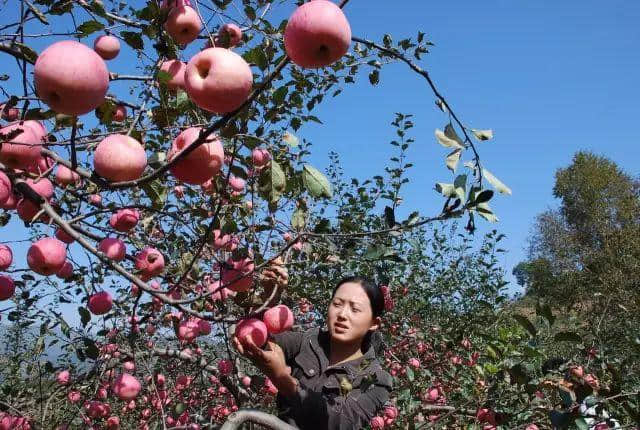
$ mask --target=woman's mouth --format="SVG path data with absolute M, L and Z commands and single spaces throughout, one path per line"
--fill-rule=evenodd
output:
M 340 333 L 343 333 L 347 331 L 348 329 L 349 328 L 345 325 L 340 323 L 335 323 L 334 326 L 334 330 Z

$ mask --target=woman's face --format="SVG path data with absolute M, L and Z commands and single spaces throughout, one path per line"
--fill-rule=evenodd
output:
M 332 341 L 349 344 L 356 343 L 360 343 L 369 330 L 373 330 L 377 329 L 379 322 L 379 318 L 373 318 L 372 310 L 369 298 L 360 284 L 353 282 L 348 282 L 341 285 L 337 290 L 328 308 L 328 326 Z

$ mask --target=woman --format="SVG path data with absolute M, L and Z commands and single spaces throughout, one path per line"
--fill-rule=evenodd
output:
M 365 427 L 388 400 L 392 386 L 391 376 L 382 369 L 371 342 L 372 334 L 378 329 L 384 309 L 384 296 L 379 287 L 367 279 L 356 277 L 348 277 L 339 282 L 333 291 L 327 314 L 327 331 L 316 328 L 303 333 L 288 332 L 273 336 L 275 341 L 269 341 L 264 350 L 251 343 L 243 347 L 235 336 L 233 340 L 236 349 L 262 370 L 278 389 L 277 403 L 281 419 L 304 430 L 311 429 L 359 429 Z

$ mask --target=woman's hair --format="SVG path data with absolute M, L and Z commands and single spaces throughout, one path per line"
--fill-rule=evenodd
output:
M 331 297 L 332 299 L 334 297 L 336 292 L 341 285 L 350 282 L 358 283 L 362 287 L 369 299 L 372 311 L 373 318 L 382 316 L 385 309 L 385 301 L 383 292 L 377 284 L 368 278 L 357 276 L 350 276 L 340 280 L 333 290 Z M 384 350 L 384 342 L 381 334 L 377 331 L 369 331 L 365 336 L 362 343 L 362 350 L 365 351 L 372 347 L 376 355 L 382 355 Z
M 336 292 L 340 286 L 346 283 L 357 283 L 362 287 L 369 299 L 372 311 L 372 314 L 374 318 L 382 316 L 385 306 L 384 294 L 378 285 L 370 279 L 358 276 L 351 276 L 341 279 L 335 287 L 332 293 L 331 298 L 335 296 Z

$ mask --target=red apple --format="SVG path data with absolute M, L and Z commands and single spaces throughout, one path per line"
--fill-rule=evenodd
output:
M 281 304 L 271 308 L 266 311 L 263 316 L 263 321 L 270 334 L 277 334 L 289 330 L 293 325 L 294 319 L 292 311 L 286 306 Z
M 7 300 L 13 296 L 15 292 L 15 286 L 13 280 L 8 276 L 0 274 L 0 301 Z
M 265 166 L 270 161 L 271 157 L 270 153 L 266 149 L 260 148 L 255 148 L 252 152 L 252 161 L 254 165 L 259 168 Z
M 12 264 L 13 256 L 11 248 L 9 246 L 2 244 L 0 244 L 0 270 L 6 270 Z
M 187 65 L 185 73 L 185 87 L 189 97 L 196 105 L 205 110 L 220 114 L 232 111 L 241 106 L 247 99 L 251 90 L 253 78 L 252 73 L 247 63 L 240 55 L 223 48 L 208 48 L 193 56 Z
M 23 124 L 31 129 L 41 143 L 47 143 L 47 138 L 48 132 L 45 126 L 41 121 L 31 120 L 26 120 Z M 53 161 L 47 158 L 44 160 L 38 160 L 39 163 L 45 162 L 39 165 L 42 169 L 44 171 L 53 165 Z M 45 158 L 43 155 L 41 158 Z
M 227 288 L 233 291 L 240 292 L 248 291 L 253 284 L 254 265 L 252 261 L 246 258 L 239 260 L 232 260 L 226 261 L 232 268 L 223 270 L 222 279 L 223 285 Z
M 178 7 L 183 6 L 191 6 L 191 4 L 190 0 L 163 0 L 160 7 L 163 9 Z
M 140 271 L 143 279 L 149 279 L 160 274 L 164 270 L 165 263 L 163 255 L 157 249 L 150 247 L 145 247 L 136 257 L 135 264 L 136 268 Z
M 61 279 L 66 279 L 70 278 L 73 274 L 73 267 L 71 263 L 72 262 L 66 261 L 63 265 L 61 269 L 55 275 Z
M 189 6 L 184 5 L 176 7 L 173 7 L 170 12 L 164 25 L 165 29 L 174 40 L 178 44 L 184 45 L 189 43 L 196 39 L 202 28 L 202 22 L 196 10 Z
M 135 209 L 120 209 L 110 217 L 110 223 L 111 227 L 120 232 L 126 232 L 130 230 L 136 226 L 140 218 L 140 213 Z
M 120 43 L 118 39 L 114 36 L 110 35 L 100 35 L 94 42 L 94 49 L 97 54 L 105 60 L 109 60 L 113 59 L 117 57 L 120 51 Z
M 88 301 L 88 307 L 89 311 L 95 315 L 102 315 L 107 313 L 112 309 L 113 301 L 111 295 L 107 291 L 104 291 L 91 295 Z
M 112 390 L 117 397 L 121 400 L 127 401 L 132 400 L 136 398 L 141 389 L 141 385 L 139 381 L 133 376 L 127 373 L 123 373 L 115 379 L 112 385 Z
M 121 240 L 116 238 L 105 238 L 99 243 L 98 250 L 102 252 L 109 258 L 115 261 L 121 261 L 125 258 L 126 254 L 126 247 L 125 243 Z
M 242 344 L 247 345 L 247 339 L 250 338 L 257 347 L 261 347 L 266 343 L 267 337 L 267 329 L 264 323 L 258 319 L 254 318 L 241 320 L 236 326 L 235 335 Z
M 305 68 L 317 68 L 327 66 L 337 61 L 348 51 L 351 40 L 351 31 L 350 26 L 342 10 L 333 2 L 326 0 L 316 0 L 305 3 L 297 8 L 290 18 L 284 32 L 284 40 L 286 53 L 295 64 Z
M 113 113 L 112 114 L 112 121 L 117 122 L 123 122 L 126 118 L 127 113 L 126 108 L 124 105 L 117 105 Z
M 2 202 L 9 198 L 9 197 L 12 193 L 12 186 L 11 182 L 9 178 L 4 172 L 0 171 L 0 202 Z
M 75 239 L 72 237 L 61 228 L 58 228 L 56 231 L 55 236 L 57 239 L 63 242 L 68 244 L 73 243 Z
M 63 370 L 58 373 L 56 377 L 58 384 L 63 385 L 67 385 L 69 384 L 71 379 L 70 372 L 67 370 Z
M 30 246 L 27 255 L 27 262 L 32 271 L 45 276 L 53 275 L 58 272 L 62 267 L 66 260 L 66 252 L 65 245 L 58 240 L 52 237 L 47 237 L 37 241 Z
M 26 169 L 36 161 L 40 155 L 40 142 L 38 138 L 31 128 L 23 124 L 18 123 L 14 123 L 0 129 L 0 134 L 7 137 L 0 137 L 0 160 L 5 166 L 15 169 Z M 15 133 L 19 133 L 10 138 L 7 138 Z
M 48 201 L 54 194 L 54 188 L 52 183 L 46 178 L 41 178 L 36 182 L 32 179 L 27 179 L 26 182 L 34 191 Z M 33 218 L 40 210 L 40 206 L 25 198 L 19 200 L 17 207 L 17 211 L 20 218 L 25 221 L 30 222 Z M 46 216 L 43 216 L 38 218 L 45 223 Z
M 187 183 L 200 185 L 219 173 L 223 163 L 224 155 L 223 147 L 218 137 L 214 135 L 209 135 L 205 141 L 205 143 L 199 146 L 185 157 L 169 168 L 171 172 L 177 179 Z M 188 147 L 198 139 L 200 133 L 204 129 L 196 127 L 191 127 L 181 132 L 174 140 L 171 148 L 168 154 L 168 159 L 171 160 L 179 153 Z
M 14 107 L 9 108 L 4 104 L 0 104 L 0 112 L 2 112 L 2 119 L 4 119 L 8 121 L 13 121 L 17 120 L 20 116 L 20 110 Z
M 64 165 L 60 164 L 57 169 L 56 174 L 56 182 L 63 187 L 67 185 L 76 184 L 80 183 L 80 178 L 79 174 Z
M 97 53 L 81 43 L 71 40 L 67 40 L 55 43 L 44 50 L 37 58 L 34 69 L 35 87 L 37 95 L 56 112 L 71 115 L 80 115 L 90 112 L 102 104 L 109 85 L 109 74 L 105 62 Z
M 217 36 L 217 43 L 221 46 L 226 48 L 230 48 L 236 46 L 241 42 L 242 38 L 242 32 L 240 28 L 235 24 L 231 23 L 227 23 L 222 26 L 219 30 Z
M 147 159 L 145 151 L 141 144 L 135 139 L 129 136 L 118 134 L 113 134 L 102 140 L 98 145 L 94 153 L 94 168 L 97 173 L 103 177 L 112 181 L 126 181 L 138 179 L 142 174 L 147 164 Z
M 177 335 L 179 340 L 186 342 L 190 342 L 194 340 L 200 333 L 198 322 L 194 320 L 188 320 L 180 323 L 178 329 Z
M 172 60 L 166 61 L 161 64 L 160 70 L 169 74 L 171 78 L 166 84 L 168 89 L 173 92 L 179 88 L 184 90 L 185 84 L 185 76 L 186 64 L 176 59 Z

